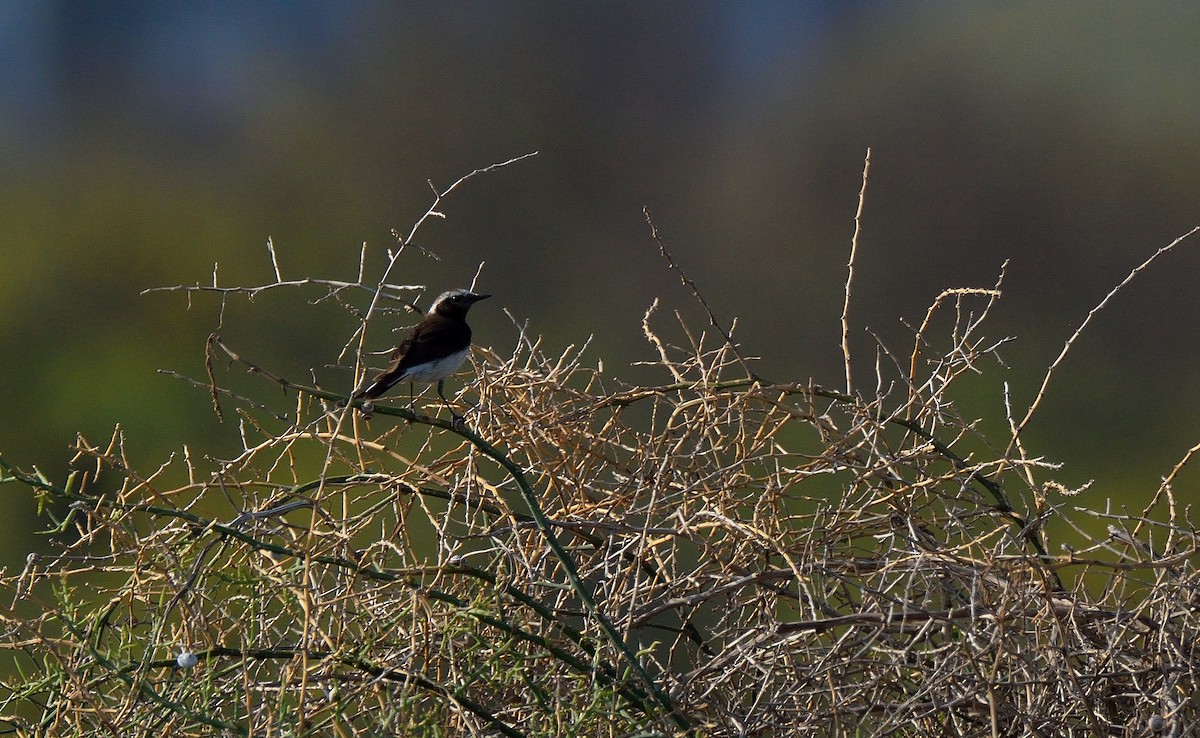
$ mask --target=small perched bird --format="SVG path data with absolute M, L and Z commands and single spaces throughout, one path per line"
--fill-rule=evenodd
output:
M 375 399 L 400 382 L 436 383 L 439 396 L 449 405 L 444 395 L 444 380 L 458 370 L 468 355 L 471 338 L 471 330 L 465 319 L 472 304 L 491 296 L 484 294 L 477 294 L 465 289 L 455 289 L 443 293 L 436 299 L 425 318 L 415 326 L 401 344 L 394 350 L 388 367 L 377 375 L 370 383 L 353 394 L 352 399 Z M 459 417 L 451 410 L 452 416 Z

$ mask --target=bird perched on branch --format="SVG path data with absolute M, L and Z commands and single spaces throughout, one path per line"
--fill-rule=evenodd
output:
M 351 398 L 366 400 L 377 398 L 399 383 L 404 382 L 413 382 L 436 383 L 439 396 L 450 406 L 444 394 L 444 380 L 458 370 L 468 355 L 472 332 L 465 319 L 472 304 L 491 296 L 462 289 L 456 289 L 442 293 L 435 301 L 424 319 L 414 327 L 392 354 L 389 365 L 364 387 L 355 391 Z M 457 420 L 459 416 L 451 408 L 451 413 Z

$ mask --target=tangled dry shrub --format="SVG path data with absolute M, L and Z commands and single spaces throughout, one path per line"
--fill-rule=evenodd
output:
M 88 467 L 62 485 L 4 462 L 5 479 L 35 489 L 57 520 L 62 548 L 2 577 L 4 647 L 18 653 L 23 672 L 5 685 L 4 723 L 18 735 L 509 735 L 914 736 L 1191 734 L 1197 721 L 1197 536 L 1172 494 L 1173 470 L 1148 508 L 1136 517 L 1071 510 L 1050 466 L 1019 445 L 994 446 L 953 409 L 952 389 L 963 374 L 981 369 L 999 344 L 982 337 L 982 323 L 1000 290 L 953 290 L 940 296 L 902 357 L 882 352 L 874 391 L 851 393 L 754 377 L 730 340 L 646 313 L 644 328 L 661 384 L 627 387 L 592 365 L 585 350 L 549 351 L 525 333 L 508 356 L 477 349 L 474 380 L 458 399 L 471 408 L 465 428 L 437 418 L 437 405 L 380 402 L 369 419 L 327 390 L 287 383 L 291 408 L 279 407 L 275 376 L 214 336 L 209 384 L 221 407 L 241 417 L 243 451 L 220 461 L 181 453 L 148 474 L 130 466 L 119 431 L 105 444 L 79 440 L 77 461 Z M 1073 524 L 1091 515 L 1109 521 L 1107 535 L 1055 553 L 1042 540 L 1049 518 Z M 228 390 L 229 371 L 259 373 L 263 392 L 251 398 Z

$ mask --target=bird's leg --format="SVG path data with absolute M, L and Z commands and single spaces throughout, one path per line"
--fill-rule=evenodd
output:
M 418 410 L 415 404 L 414 386 L 414 382 L 409 382 L 409 403 L 408 410 L 418 417 L 423 416 L 423 413 Z
M 437 391 L 442 400 L 445 402 L 452 415 L 453 420 L 452 422 L 456 425 L 463 422 L 464 418 L 457 414 L 444 394 L 444 380 L 439 380 L 437 384 Z

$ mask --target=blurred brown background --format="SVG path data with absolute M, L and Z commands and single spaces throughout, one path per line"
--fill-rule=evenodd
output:
M 640 211 L 650 207 L 662 236 L 726 322 L 737 315 L 739 336 L 769 379 L 841 385 L 841 294 L 865 149 L 874 153 L 851 314 L 861 382 L 869 383 L 874 331 L 903 354 L 929 302 L 945 287 L 993 285 L 1002 261 L 1011 259 L 1004 297 L 991 320 L 989 336 L 1018 338 L 962 402 L 1002 430 L 1001 382 L 1011 382 L 1017 409 L 1027 407 L 1046 367 L 1087 312 L 1144 257 L 1200 222 L 1200 4 L 838 2 L 406 3 L 98 4 L 83 2 L 5 3 L 0 12 L 0 454 L 61 480 L 77 430 L 99 443 L 120 422 L 138 463 L 151 470 L 185 442 L 196 455 L 227 455 L 237 444 L 236 423 L 217 424 L 204 393 L 155 372 L 162 367 L 201 377 L 204 337 L 218 326 L 218 301 L 139 292 L 147 287 L 209 281 L 216 261 L 224 284 L 257 284 L 272 279 L 264 240 L 274 238 L 285 277 L 354 278 L 363 240 L 377 269 L 394 226 L 406 230 L 431 202 L 426 178 L 443 187 L 469 170 L 537 149 L 540 156 L 470 182 L 419 239 L 443 261 L 406 257 L 394 281 L 442 288 L 466 284 L 485 260 L 480 288 L 497 296 L 471 314 L 478 341 L 506 354 L 517 336 L 502 307 L 546 337 L 550 351 L 594 335 L 592 354 L 618 377 L 650 353 L 639 330 L 642 313 L 656 296 L 704 326 L 690 297 L 661 263 Z M 1031 451 L 1068 464 L 1057 477 L 1069 486 L 1097 480 L 1083 505 L 1143 500 L 1200 433 L 1198 238 L 1164 259 L 1121 294 L 1076 345 L 1027 437 Z M 230 300 L 221 333 L 253 359 L 297 378 L 333 362 L 354 323 L 333 305 L 304 306 L 311 293 Z M 33 504 L 24 488 L 5 485 L 0 561 L 22 561 L 32 545 Z

